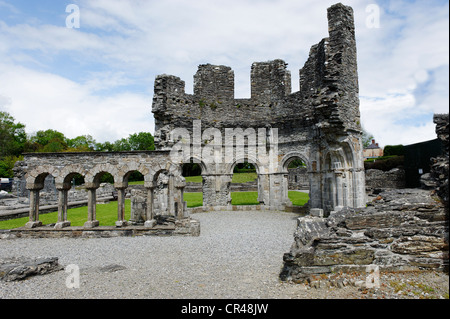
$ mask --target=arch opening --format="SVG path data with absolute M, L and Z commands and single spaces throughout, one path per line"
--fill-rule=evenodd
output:
M 309 203 L 311 186 L 311 181 L 310 174 L 308 169 L 307 162 L 301 157 L 297 155 L 292 155 L 285 159 L 283 166 L 284 176 L 283 181 L 283 185 L 285 197 L 285 202 L 287 206 L 292 206 L 303 207 Z
M 202 175 L 205 173 L 201 163 L 199 163 L 193 159 L 190 159 L 190 161 L 183 163 L 181 167 L 182 175 L 186 181 L 186 187 L 183 195 L 183 199 L 187 204 L 187 208 L 203 207 L 203 198 L 204 192 L 205 180 Z
M 232 167 L 232 174 L 231 183 L 229 183 L 229 194 L 230 192 L 229 203 L 232 205 L 240 206 L 241 205 L 258 205 L 264 202 L 260 189 L 260 177 L 258 167 L 253 161 L 246 159 L 241 159 L 243 160 L 236 161 Z

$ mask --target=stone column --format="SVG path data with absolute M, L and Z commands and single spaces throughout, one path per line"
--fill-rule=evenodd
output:
M 174 176 L 170 174 L 169 176 L 168 185 L 168 195 L 167 193 L 168 199 L 167 198 L 168 208 L 168 212 L 167 210 L 168 215 L 173 216 L 175 216 L 174 201 L 174 195 L 175 189 L 174 180 Z
M 68 189 L 62 188 L 63 189 L 58 189 L 58 196 L 59 194 L 58 203 L 58 221 L 55 226 L 54 228 L 57 229 L 61 229 L 67 227 L 71 225 L 70 221 L 67 221 L 68 198 Z
M 146 220 L 144 224 L 145 227 L 153 227 L 156 225 L 156 221 L 154 219 L 153 206 L 154 190 L 154 186 L 145 187 L 147 188 L 147 196 L 146 215 Z
M 122 188 L 116 188 L 118 192 L 118 220 L 116 223 L 116 227 L 120 227 L 127 226 L 127 222 L 125 219 L 125 192 L 126 188 L 120 187 Z
M 338 211 L 342 209 L 344 205 L 343 183 L 343 172 L 341 171 L 335 171 L 336 187 L 336 205 L 333 210 L 336 211 Z
M 33 228 L 37 227 L 42 226 L 42 222 L 39 221 L 39 197 L 40 189 L 30 189 L 30 203 L 29 218 L 29 222 L 26 223 L 25 227 L 28 228 Z
M 84 227 L 88 228 L 92 228 L 98 226 L 99 226 L 99 221 L 96 220 L 96 188 L 88 188 L 88 220 L 89 221 L 85 222 Z
M 175 214 L 178 220 L 185 218 L 184 204 L 184 200 L 183 198 L 184 190 L 186 184 L 184 180 L 178 177 L 174 179 L 175 183 L 175 192 L 176 208 Z

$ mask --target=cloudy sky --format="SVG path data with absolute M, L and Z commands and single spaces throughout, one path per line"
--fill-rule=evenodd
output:
M 286 61 L 292 74 L 292 91 L 299 90 L 298 71 L 306 61 L 310 47 L 328 35 L 326 9 L 338 1 L 318 0 L 157 0 L 0 0 L 0 110 L 9 112 L 17 121 L 25 124 L 27 133 L 50 129 L 58 130 L 71 138 L 89 133 L 99 142 L 114 141 L 133 133 L 145 131 L 154 133 L 154 121 L 151 108 L 155 75 L 170 74 L 181 77 L 186 83 L 186 93 L 192 93 L 193 77 L 199 64 L 210 63 L 230 66 L 235 72 L 236 98 L 250 97 L 250 68 L 252 63 L 280 58 Z M 361 111 L 362 123 L 366 131 L 370 132 L 381 146 L 397 144 L 411 144 L 436 138 L 432 118 L 434 113 L 447 113 L 449 104 L 449 4 L 447 0 L 390 1 L 360 0 L 343 1 L 354 9 L 356 24 Z

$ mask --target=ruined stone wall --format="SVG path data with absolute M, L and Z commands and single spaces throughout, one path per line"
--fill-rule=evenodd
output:
M 430 175 L 435 180 L 436 184 L 436 192 L 443 202 L 445 206 L 447 211 L 447 216 L 449 209 L 449 183 L 448 179 L 449 173 L 449 113 L 445 114 L 434 114 L 434 122 L 436 125 L 436 133 L 439 139 L 441 140 L 443 148 L 443 153 L 442 155 L 432 159 Z
M 204 201 L 210 206 L 227 206 L 230 201 L 230 177 L 234 163 L 244 159 L 237 156 L 227 161 L 224 140 L 227 128 L 254 129 L 257 133 L 260 128 L 267 129 L 266 144 L 269 158 L 277 164 L 272 168 L 254 158 L 245 158 L 257 166 L 259 193 L 263 204 L 274 207 L 287 203 L 288 175 L 286 163 L 295 156 L 307 163 L 312 207 L 320 208 L 329 212 L 339 206 L 361 207 L 366 203 L 359 106 L 356 45 L 352 8 L 338 4 L 328 8 L 329 36 L 311 48 L 310 55 L 300 73 L 300 91 L 291 93 L 291 75 L 285 62 L 279 59 L 253 63 L 251 69 L 251 97 L 246 99 L 235 99 L 234 94 L 234 71 L 228 66 L 206 64 L 200 65 L 194 77 L 194 94 L 185 94 L 185 82 L 173 75 L 161 75 L 156 77 L 152 110 L 155 118 L 155 144 L 157 149 L 169 150 L 181 140 L 195 151 L 196 144 L 220 145 L 224 147 L 219 153 L 220 160 L 213 163 L 202 163 Z M 221 134 L 218 140 L 204 135 L 208 128 L 218 129 Z M 200 142 L 195 140 L 194 121 L 201 121 Z M 175 136 L 170 133 L 179 128 L 187 130 L 190 135 Z M 202 161 L 202 153 L 188 155 L 183 161 L 195 158 Z
M 309 178 L 307 169 L 305 167 L 301 167 L 299 168 L 292 168 L 288 169 L 289 173 L 289 189 L 296 189 L 308 190 L 309 188 Z
M 284 267 L 280 275 L 282 280 L 303 280 L 312 275 L 340 271 L 364 271 L 368 265 L 374 265 L 389 271 L 430 269 L 448 271 L 449 257 L 448 165 L 448 114 L 444 115 L 435 115 L 436 131 L 444 146 L 444 155 L 432 160 L 431 174 L 436 180 L 435 189 L 388 189 L 381 192 L 363 209 L 345 208 L 332 214 L 328 218 L 310 217 L 298 218 L 298 225 L 290 252 L 284 255 Z
M 389 188 L 400 189 L 405 188 L 405 172 L 403 169 L 395 168 L 386 172 L 381 170 L 375 169 L 369 169 L 365 171 L 366 185 L 366 189 L 384 189 Z
M 376 200 L 367 208 L 358 210 L 347 208 L 326 218 L 306 217 L 298 219 L 298 226 L 294 236 L 294 242 L 289 253 L 284 254 L 284 267 L 280 275 L 282 280 L 302 281 L 312 275 L 343 271 L 365 271 L 368 265 L 380 266 L 380 270 L 392 271 L 429 269 L 436 270 L 448 270 L 448 226 L 443 205 L 433 195 L 431 191 L 416 189 L 390 190 L 380 193 Z

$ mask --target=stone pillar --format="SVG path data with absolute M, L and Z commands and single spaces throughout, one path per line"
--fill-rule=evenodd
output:
M 343 197 L 344 199 L 343 188 L 343 172 L 339 171 L 336 171 L 335 173 L 336 185 L 336 202 L 335 200 L 336 205 L 334 208 L 335 211 L 337 211 L 343 208 L 344 204 Z
M 144 224 L 145 227 L 153 227 L 156 225 L 156 221 L 154 219 L 153 204 L 154 190 L 154 186 L 149 186 L 151 187 L 147 187 L 147 196 L 146 215 L 146 220 Z
M 283 173 L 282 178 L 282 196 L 283 200 L 282 201 L 282 205 L 287 206 L 285 205 L 290 205 L 292 204 L 289 198 L 289 174 Z
M 167 194 L 168 198 L 167 199 L 168 207 L 167 214 L 171 216 L 175 216 L 174 201 L 174 194 L 175 190 L 174 183 L 174 176 L 170 174 L 169 176 L 168 185 L 168 190 Z
M 28 228 L 33 228 L 37 227 L 42 226 L 42 222 L 39 221 L 39 197 L 40 189 L 30 189 L 30 205 L 29 218 L 29 222 L 26 223 L 25 227 Z
M 68 189 L 62 188 L 63 189 L 58 189 L 58 196 L 59 194 L 58 203 L 58 221 L 55 226 L 54 228 L 57 229 L 61 229 L 67 227 L 71 225 L 70 221 L 67 221 L 68 198 Z
M 99 226 L 99 221 L 96 220 L 96 188 L 88 188 L 88 220 L 84 225 L 84 227 L 89 228 Z
M 184 199 L 183 197 L 184 193 L 184 189 L 186 185 L 184 178 L 182 179 L 178 177 L 178 178 L 175 179 L 175 192 L 176 208 L 175 214 L 178 220 L 185 218 L 184 203 Z
M 127 222 L 125 219 L 125 194 L 126 188 L 120 187 L 121 188 L 116 188 L 118 193 L 118 219 L 116 223 L 116 227 L 120 227 L 127 226 Z

